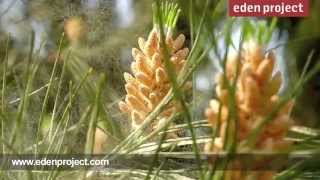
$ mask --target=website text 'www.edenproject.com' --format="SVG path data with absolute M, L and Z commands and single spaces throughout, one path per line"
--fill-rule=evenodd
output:
M 51 159 L 47 158 L 43 157 L 45 158 L 31 159 L 20 159 L 22 158 L 16 159 L 12 159 L 8 160 L 10 169 L 30 169 L 28 168 L 35 169 L 42 168 L 46 169 L 57 168 L 70 169 L 77 168 L 87 168 L 97 166 L 102 166 L 104 167 L 109 166 L 109 160 L 105 159 L 96 159 L 84 158 L 86 157 L 79 159 L 80 158 L 60 159 Z

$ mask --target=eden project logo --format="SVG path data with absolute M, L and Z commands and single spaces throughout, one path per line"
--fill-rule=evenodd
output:
M 228 9 L 230 17 L 231 16 L 269 16 L 290 17 L 301 17 L 308 16 L 309 14 L 309 0 L 254 0 L 229 0 L 229 4 Z

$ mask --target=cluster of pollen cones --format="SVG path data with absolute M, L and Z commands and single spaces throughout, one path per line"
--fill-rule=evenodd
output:
M 126 113 L 131 117 L 132 123 L 132 128 L 137 128 L 144 120 L 148 114 L 154 110 L 154 109 L 168 93 L 171 87 L 165 68 L 163 49 L 160 39 L 160 34 L 155 27 L 150 33 L 147 40 L 140 38 L 138 39 L 139 49 L 135 48 L 132 49 L 132 54 L 134 61 L 131 65 L 132 74 L 128 73 L 124 73 L 124 77 L 126 82 L 125 88 L 127 93 L 125 100 L 119 103 L 119 107 L 122 112 Z M 165 42 L 169 51 L 170 59 L 175 68 L 176 74 L 178 74 L 184 65 L 189 52 L 188 48 L 183 48 L 185 40 L 185 36 L 181 34 L 174 40 L 171 33 L 168 31 Z M 167 105 L 165 110 L 158 116 L 158 122 L 169 117 L 180 110 L 179 103 L 173 101 Z M 160 124 L 155 124 L 153 128 L 155 128 Z
M 274 72 L 275 60 L 275 56 L 273 52 L 264 52 L 262 47 L 251 41 L 244 44 L 240 53 L 228 56 L 226 64 L 225 77 L 221 74 L 218 74 L 216 79 L 217 83 L 216 89 L 217 99 L 211 100 L 209 106 L 205 112 L 207 118 L 213 127 L 216 127 L 219 120 L 221 125 L 219 133 L 213 144 L 213 149 L 205 151 L 218 151 L 222 149 L 226 131 L 228 114 L 228 102 L 229 92 L 224 81 L 227 79 L 231 85 L 237 77 L 235 94 L 237 114 L 238 119 L 237 120 L 237 142 L 240 142 L 247 138 L 250 132 L 264 119 L 271 113 L 279 102 L 278 92 L 282 84 L 282 81 L 280 72 Z M 265 126 L 259 135 L 255 144 L 254 145 L 254 149 L 259 150 L 274 151 L 284 149 L 286 149 L 290 143 L 284 139 L 292 122 L 289 115 L 294 101 L 290 101 L 280 109 L 273 120 Z M 218 118 L 219 106 L 221 106 L 220 119 Z

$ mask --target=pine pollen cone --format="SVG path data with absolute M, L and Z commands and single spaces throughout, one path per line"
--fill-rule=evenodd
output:
M 64 25 L 64 30 L 68 39 L 72 42 L 77 42 L 81 40 L 86 36 L 87 30 L 87 26 L 84 20 L 80 17 L 72 17 L 68 19 L 67 19 Z
M 262 47 L 253 42 L 244 43 L 244 44 L 240 54 L 231 55 L 227 57 L 225 78 L 228 80 L 230 84 L 235 80 L 236 74 L 238 71 L 238 78 L 236 82 L 236 88 L 235 93 L 238 123 L 237 128 L 237 142 L 240 142 L 246 139 L 251 131 L 264 119 L 271 113 L 279 102 L 279 96 L 277 95 L 282 84 L 281 73 L 279 72 L 274 72 L 275 56 L 273 52 L 271 51 L 264 53 Z M 292 121 L 290 117 L 290 112 L 293 106 L 293 101 L 290 101 L 281 108 L 271 122 L 265 125 L 254 145 L 255 150 L 263 150 L 274 151 L 284 149 L 286 149 L 290 143 L 284 139 L 290 126 L 292 125 Z M 217 137 L 212 146 L 214 151 L 220 150 L 223 145 L 225 133 L 227 125 L 227 121 L 229 110 L 228 108 L 229 92 L 224 82 L 224 78 L 223 74 L 218 74 L 216 78 L 217 83 L 216 88 L 217 99 L 212 99 L 209 104 L 209 107 L 206 109 L 205 114 L 209 123 L 215 128 L 220 120 L 221 125 Z M 219 108 L 221 108 L 219 118 Z
M 122 112 L 126 113 L 131 117 L 132 123 L 132 127 L 135 128 L 141 124 L 149 113 L 153 111 L 155 108 L 167 94 L 171 87 L 171 85 L 167 75 L 163 58 L 164 57 L 159 32 L 154 28 L 150 33 L 147 40 L 140 37 L 138 40 L 139 49 L 135 48 L 132 49 L 132 55 L 134 60 L 131 65 L 132 74 L 125 72 L 124 74 L 124 78 L 126 82 L 125 87 L 127 94 L 124 101 L 119 102 L 119 107 Z M 188 48 L 184 48 L 185 37 L 182 33 L 174 40 L 171 33 L 167 33 L 166 38 L 166 44 L 169 51 L 170 59 L 175 69 L 177 75 L 184 65 L 189 52 Z M 172 101 L 167 105 L 165 109 L 158 117 L 158 119 L 167 118 L 181 109 L 179 105 L 176 101 Z

